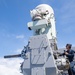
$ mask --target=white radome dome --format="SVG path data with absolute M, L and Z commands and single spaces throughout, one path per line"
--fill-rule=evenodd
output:
M 47 19 L 54 15 L 54 11 L 53 11 L 52 7 L 46 4 L 41 4 L 39 5 L 34 9 L 31 11 L 31 17 L 34 22 L 34 20 Z
M 44 10 L 48 10 L 50 14 L 51 13 L 55 13 L 54 12 L 51 6 L 47 4 L 41 4 L 37 6 L 36 9 L 39 9 L 37 8 L 42 9 L 43 7 Z

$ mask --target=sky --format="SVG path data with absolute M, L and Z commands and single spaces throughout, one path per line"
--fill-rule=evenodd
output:
M 28 0 L 0 0 L 0 61 L 1 59 L 0 64 L 0 75 L 11 75 L 9 74 L 16 75 L 22 75 L 19 72 L 19 66 L 18 66 L 19 64 L 22 60 L 18 58 L 19 59 L 6 59 L 8 60 L 3 59 L 3 56 L 6 55 L 12 54 L 16 54 L 20 53 L 20 52 L 23 48 L 26 44 L 27 46 L 28 41 L 31 35 L 32 37 L 33 33 L 33 32 L 28 30 L 27 25 L 27 23 L 31 21 L 30 12 L 30 10 L 34 9 L 37 5 L 42 4 L 46 4 L 50 5 L 53 9 L 55 14 L 56 22 L 57 38 L 57 42 L 58 48 L 62 48 L 65 47 L 66 43 L 71 43 L 74 47 L 75 45 L 75 32 L 74 34 L 75 30 L 75 24 L 74 26 L 75 22 L 75 0 L 30 0 L 32 1 Z M 16 66 L 14 67 L 13 67 L 10 63 L 14 65 Z M 11 70 L 13 69 L 13 74 Z M 6 71 L 10 71 L 9 73 Z M 1 70 L 3 69 L 4 71 Z M 6 74 L 4 73 L 7 72 Z M 8 61 L 10 62 L 7 62 Z M 19 62 L 16 62 L 17 61 Z

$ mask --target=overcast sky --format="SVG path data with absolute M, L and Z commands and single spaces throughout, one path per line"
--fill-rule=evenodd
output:
M 27 42 L 30 36 L 34 35 L 32 34 L 32 31 L 29 31 L 27 27 L 27 23 L 30 21 L 31 21 L 31 17 L 30 17 L 30 10 L 34 9 L 37 5 L 44 3 L 44 4 L 47 4 L 50 5 L 53 9 L 55 14 L 55 18 L 56 18 L 56 30 L 57 30 L 57 44 L 58 44 L 58 48 L 62 48 L 62 47 L 65 47 L 65 45 L 66 43 L 71 43 L 72 45 L 75 46 L 75 41 L 74 41 L 75 40 L 75 33 L 74 32 L 75 32 L 75 0 L 0 0 L 0 75 L 10 75 L 11 73 L 13 73 L 12 75 L 20 75 L 20 74 L 18 70 L 19 67 L 18 66 L 21 61 L 20 59 L 16 59 L 14 60 L 14 59 L 10 60 L 9 58 L 8 60 L 5 60 L 3 58 L 3 56 L 8 54 L 16 54 L 16 53 L 20 53 L 20 51 L 23 49 L 23 46 L 27 44 Z M 10 63 L 13 64 L 13 65 L 10 66 Z M 11 71 L 12 69 L 13 68 L 13 72 Z M 7 61 L 10 61 L 10 62 L 7 62 Z M 14 65 L 15 67 L 12 66 Z M 16 61 L 18 61 L 17 63 Z M 12 61 L 13 63 L 11 63 Z M 15 65 L 17 65 L 16 67 Z M 7 72 L 8 70 L 9 72 Z M 7 73 L 5 73 L 6 71 Z M 14 69 L 14 68 L 16 68 Z M 4 69 L 6 69 L 4 70 Z M 16 62 L 16 63 L 15 63 Z M 6 64 L 7 64 L 7 65 Z M 3 70 L 2 69 L 3 69 Z

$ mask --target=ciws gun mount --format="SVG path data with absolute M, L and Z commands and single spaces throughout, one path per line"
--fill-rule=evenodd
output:
M 67 62 L 67 59 L 62 57 L 59 57 L 59 55 L 57 45 L 56 30 L 55 23 L 55 19 L 54 12 L 51 6 L 50 6 L 46 4 L 41 4 L 39 5 L 34 9 L 30 11 L 31 16 L 32 20 L 32 21 L 27 23 L 28 27 L 29 30 L 33 30 L 33 36 L 31 36 L 28 42 L 27 46 L 25 46 L 21 53 L 22 54 L 12 55 L 4 56 L 4 58 L 9 58 L 22 57 L 24 60 L 22 64 L 21 65 L 21 70 L 23 75 L 65 75 L 63 74 L 67 69 L 68 71 L 69 66 L 69 62 Z
M 28 50 L 28 44 L 25 48 L 25 45 L 24 48 L 21 52 L 21 54 L 9 55 L 4 56 L 4 58 L 16 58 L 20 57 L 24 59 L 28 58 L 27 57 L 26 54 Z

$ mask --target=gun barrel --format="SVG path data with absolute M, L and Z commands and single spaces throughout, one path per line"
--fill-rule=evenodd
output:
M 5 58 L 12 58 L 21 57 L 21 54 L 17 54 L 15 55 L 7 55 L 3 57 Z

